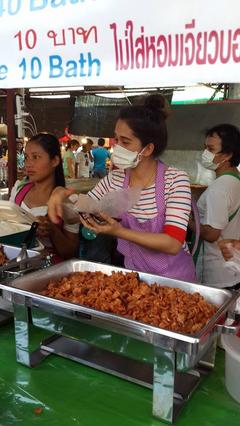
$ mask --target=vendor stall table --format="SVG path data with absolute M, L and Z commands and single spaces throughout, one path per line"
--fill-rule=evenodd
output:
M 66 186 L 69 187 L 73 188 L 75 189 L 77 193 L 86 193 L 94 188 L 95 185 L 99 182 L 99 178 L 81 178 L 77 179 L 66 179 Z
M 71 187 L 75 189 L 77 193 L 86 193 L 94 188 L 95 185 L 99 182 L 99 178 L 80 178 L 76 179 L 66 179 L 66 185 L 67 187 Z M 206 190 L 207 186 L 203 185 L 193 184 L 191 184 L 191 188 L 194 199 L 197 201 L 201 194 Z
M 0 377 L 0 426 L 20 425 L 29 426 L 39 425 L 54 426 L 160 426 L 165 424 L 153 417 L 151 412 L 152 398 L 151 391 L 147 389 L 95 370 L 55 355 L 47 358 L 33 370 L 16 362 L 15 353 L 14 330 L 12 325 L 1 326 L 0 333 L 1 346 L 0 355 L 1 372 Z M 240 406 L 227 393 L 224 386 L 224 351 L 218 348 L 216 367 L 202 382 L 177 420 L 176 426 L 239 426 L 240 418 Z M 33 333 L 33 346 L 40 340 L 42 331 L 34 328 Z

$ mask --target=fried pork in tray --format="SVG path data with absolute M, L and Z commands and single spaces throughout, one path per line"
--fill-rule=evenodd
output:
M 192 334 L 199 332 L 216 313 L 217 307 L 209 303 L 197 292 L 190 294 L 178 288 L 167 287 L 156 284 L 149 285 L 140 280 L 136 272 L 125 273 L 121 272 L 114 272 L 110 275 L 103 274 L 102 272 L 76 272 L 58 280 L 51 280 L 45 290 L 40 293 L 43 295 L 82 305 L 102 311 L 112 313 L 151 325 L 177 332 Z

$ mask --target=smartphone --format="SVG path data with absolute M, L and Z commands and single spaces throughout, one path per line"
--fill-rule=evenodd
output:
M 101 224 L 106 224 L 106 221 L 105 221 L 100 217 L 96 215 L 90 215 L 92 218 L 93 216 L 93 218 L 97 223 L 103 225 Z
M 102 225 L 106 223 L 106 222 L 99 217 L 99 216 L 91 214 L 83 213 L 79 213 L 79 215 L 84 221 L 88 221 L 87 217 L 89 216 L 93 218 L 98 224 Z

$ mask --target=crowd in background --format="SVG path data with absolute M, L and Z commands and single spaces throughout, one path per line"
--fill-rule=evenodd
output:
M 91 138 L 83 138 L 83 142 L 81 143 L 76 139 L 70 139 L 66 144 L 62 146 L 61 152 L 63 161 L 64 178 L 74 179 L 75 178 L 89 178 L 94 177 L 103 178 L 107 173 L 110 166 L 110 154 L 109 149 L 105 147 L 105 138 L 99 138 L 96 146 Z M 25 153 L 23 141 L 17 141 L 17 166 L 18 172 L 24 172 Z
M 93 140 L 89 138 L 85 138 L 83 143 L 81 144 L 75 139 L 70 140 L 65 148 L 66 152 L 63 154 L 64 174 L 66 178 L 83 178 L 96 177 L 103 178 L 107 173 L 107 168 L 109 167 L 110 153 L 106 147 L 105 149 L 105 138 L 99 138 L 97 146 L 94 146 Z

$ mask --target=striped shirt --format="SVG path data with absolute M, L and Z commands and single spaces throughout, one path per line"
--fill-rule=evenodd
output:
M 186 173 L 170 166 L 165 172 L 165 192 L 166 214 L 164 232 L 178 240 L 185 245 L 185 240 L 189 217 L 191 210 L 191 192 L 189 179 Z M 139 222 L 143 222 L 149 219 L 152 219 L 157 216 L 158 212 L 156 200 L 155 185 L 154 183 L 152 186 L 142 189 L 140 198 L 136 205 L 132 207 L 129 211 Z M 113 170 L 95 186 L 96 187 L 87 194 L 94 199 L 100 200 L 107 192 L 123 189 L 125 175 L 124 171 L 120 170 Z

